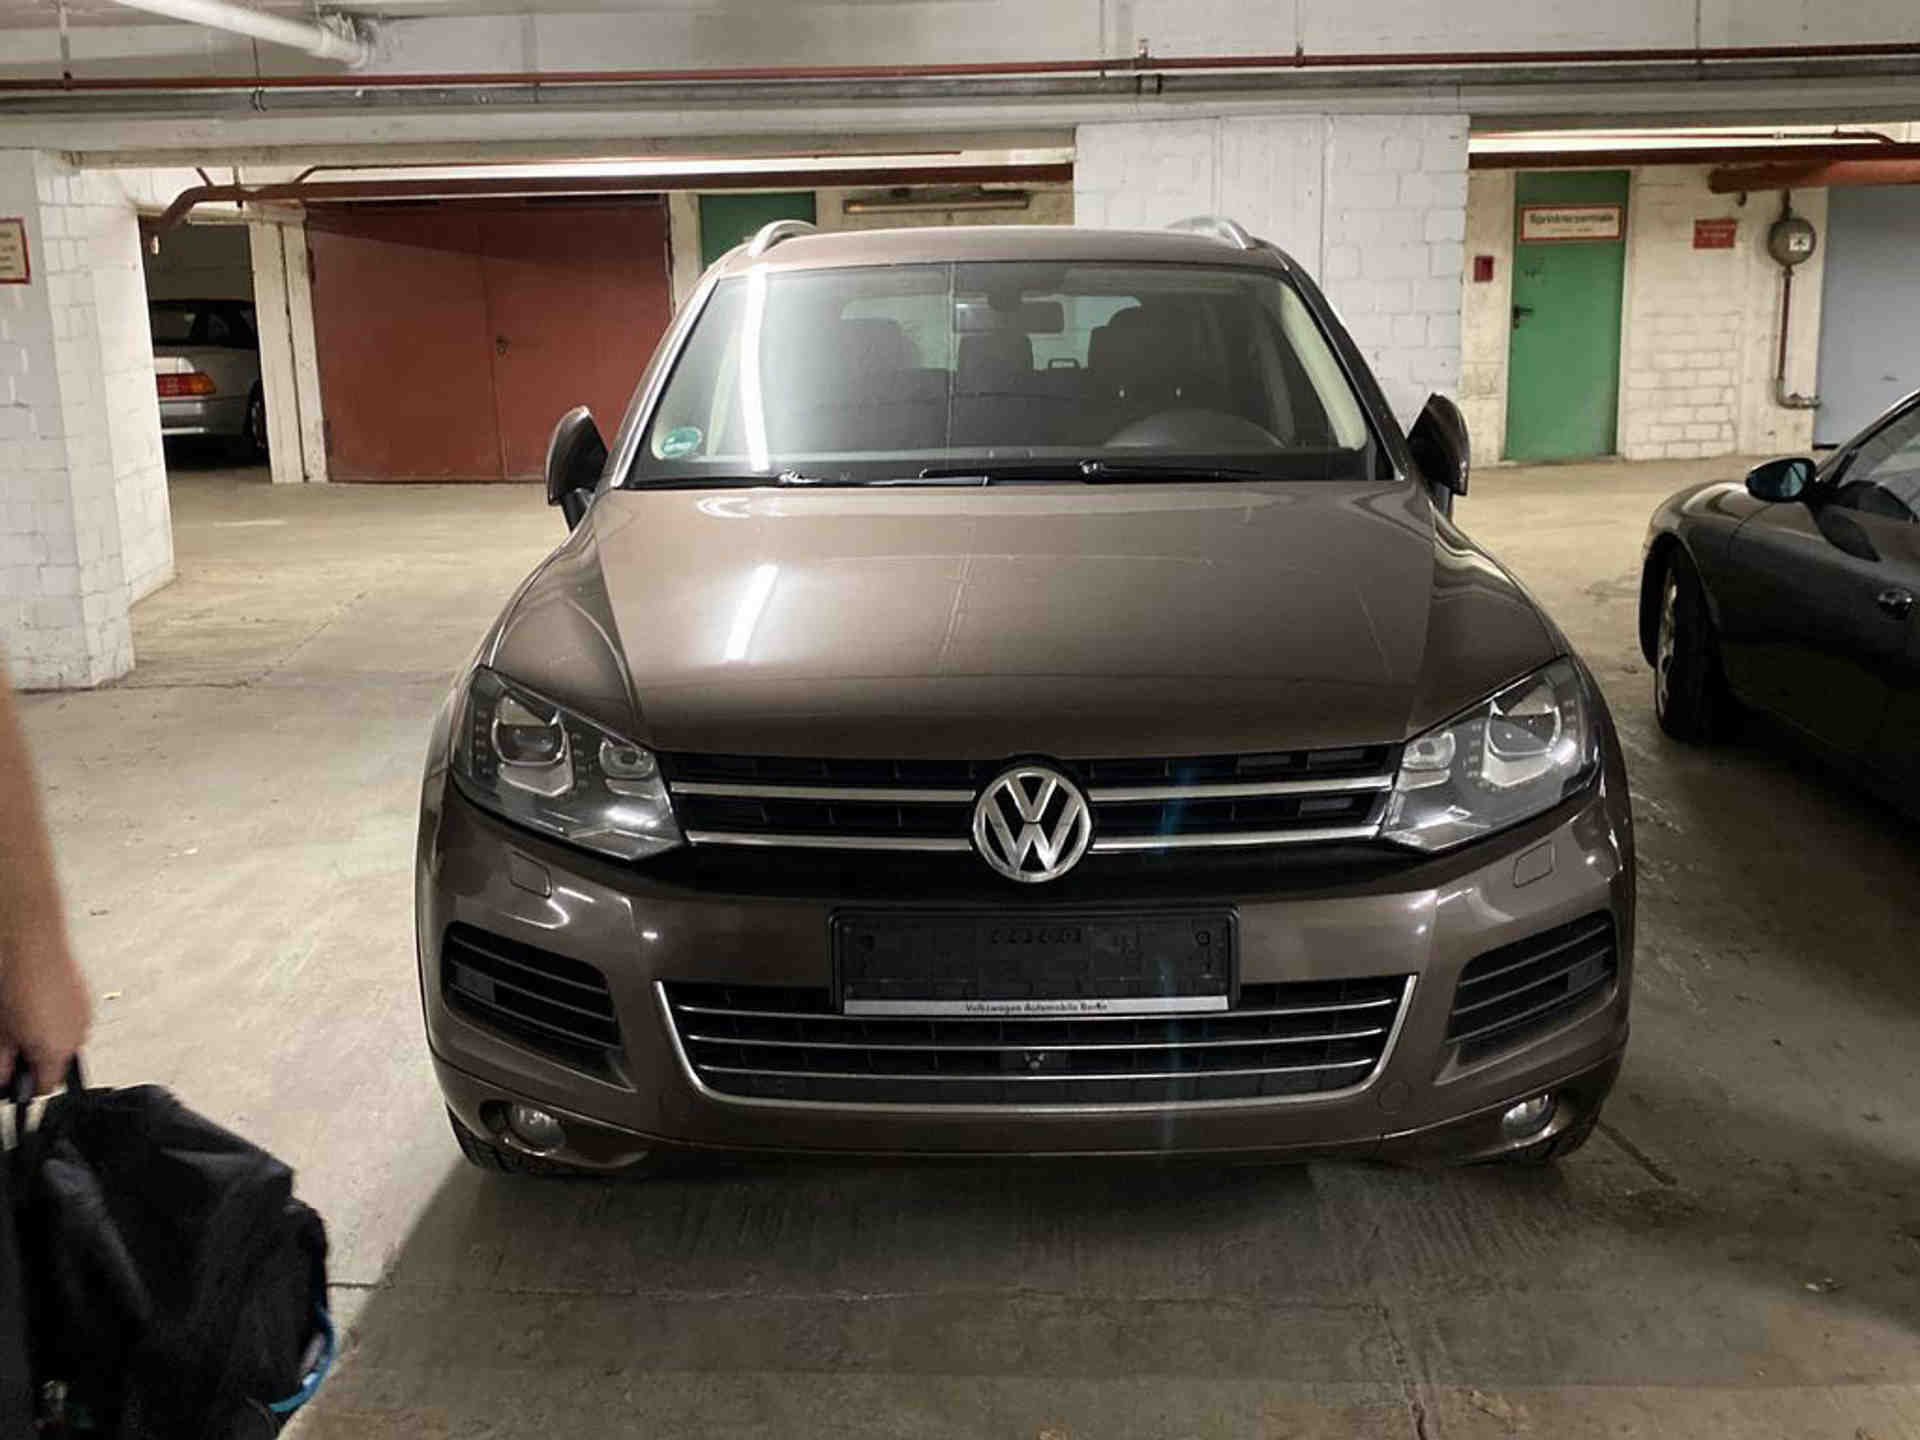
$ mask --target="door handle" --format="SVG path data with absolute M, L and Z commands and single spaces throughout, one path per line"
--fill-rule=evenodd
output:
M 497 335 L 495 341 L 496 355 L 503 356 L 507 354 L 509 347 L 508 339 L 503 335 Z
M 1912 613 L 1916 596 L 1910 591 L 1901 587 L 1891 587 L 1878 593 L 1874 599 L 1878 607 L 1893 618 L 1905 620 Z

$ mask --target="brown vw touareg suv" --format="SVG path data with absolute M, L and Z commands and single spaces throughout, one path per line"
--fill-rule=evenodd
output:
M 780 221 L 713 266 L 667 335 L 610 444 L 582 409 L 556 428 L 547 483 L 572 532 L 515 594 L 454 686 L 431 739 L 418 837 L 417 937 L 428 1040 L 461 1146 L 477 1164 L 528 1170 L 626 1169 L 672 1147 L 925 1154 L 1191 1153 L 1546 1160 L 1590 1134 L 1626 1044 L 1634 917 L 1632 830 L 1620 747 L 1594 681 L 1549 617 L 1448 518 L 1468 471 L 1465 427 L 1439 396 L 1404 436 L 1365 362 L 1310 278 L 1284 254 L 1223 220 L 1159 233 L 981 227 L 829 235 Z

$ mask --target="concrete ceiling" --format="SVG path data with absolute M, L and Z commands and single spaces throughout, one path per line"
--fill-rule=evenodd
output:
M 733 8 L 747 13 L 756 7 L 748 0 L 735 0 L 734 4 L 692 3 L 688 0 L 356 0 L 352 3 L 316 5 L 312 0 L 249 0 L 250 8 L 291 18 L 311 18 L 317 13 L 339 13 L 381 18 L 420 18 L 464 16 L 539 15 L 679 14 L 697 9 L 709 14 Z M 75 28 L 150 25 L 166 22 L 107 0 L 66 0 L 69 25 Z M 58 7 L 54 0 L 0 0 L 0 30 L 57 29 Z M 840 5 L 888 6 L 897 0 L 835 0 Z M 914 0 L 917 6 L 964 5 L 970 0 Z
M 1798 125 L 1912 118 L 1920 55 L 1910 0 L 1851 0 L 1810 29 L 1803 0 L 1718 0 L 1600 5 L 1571 0 L 1516 7 L 1511 0 L 1453 0 L 1444 8 L 1396 0 L 756 0 L 351 0 L 327 10 L 381 17 L 368 64 L 354 69 L 210 28 L 156 19 L 105 0 L 69 0 L 69 40 L 59 43 L 54 0 L 0 0 L 0 145 L 65 150 L 93 165 L 357 163 L 532 156 L 786 154 L 919 148 L 930 136 L 999 148 L 1056 144 L 1086 122 L 1217 117 L 1225 114 L 1462 113 L 1479 129 L 1724 124 Z M 942 66 L 929 75 L 708 75 L 733 68 Z M 1259 59 L 1212 75 L 1179 69 L 1177 56 Z M 1095 73 L 1094 57 L 1134 57 L 1145 45 L 1170 68 L 1124 62 Z M 314 0 L 256 0 L 278 16 L 310 17 Z M 1301 69 L 1295 55 L 1340 64 Z M 1055 75 L 1032 74 L 1033 62 L 1064 67 Z

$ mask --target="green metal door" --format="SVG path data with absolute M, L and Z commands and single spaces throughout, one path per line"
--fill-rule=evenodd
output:
M 811 223 L 816 219 L 815 196 L 811 191 L 776 193 L 710 193 L 699 196 L 701 261 L 703 269 L 769 222 L 782 219 L 799 219 Z
M 1523 173 L 1517 176 L 1507 421 L 1505 457 L 1517 460 L 1571 459 L 1612 453 L 1615 445 L 1628 172 L 1621 171 Z

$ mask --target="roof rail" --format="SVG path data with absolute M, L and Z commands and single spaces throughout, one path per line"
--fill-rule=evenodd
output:
M 750 257 L 761 256 L 780 242 L 798 235 L 814 233 L 817 227 L 813 223 L 795 219 L 783 219 L 770 222 L 760 228 L 748 242 L 746 254 Z
M 1227 242 L 1242 250 L 1255 250 L 1263 244 L 1233 219 L 1217 216 L 1194 216 L 1166 226 L 1168 230 L 1208 235 Z

